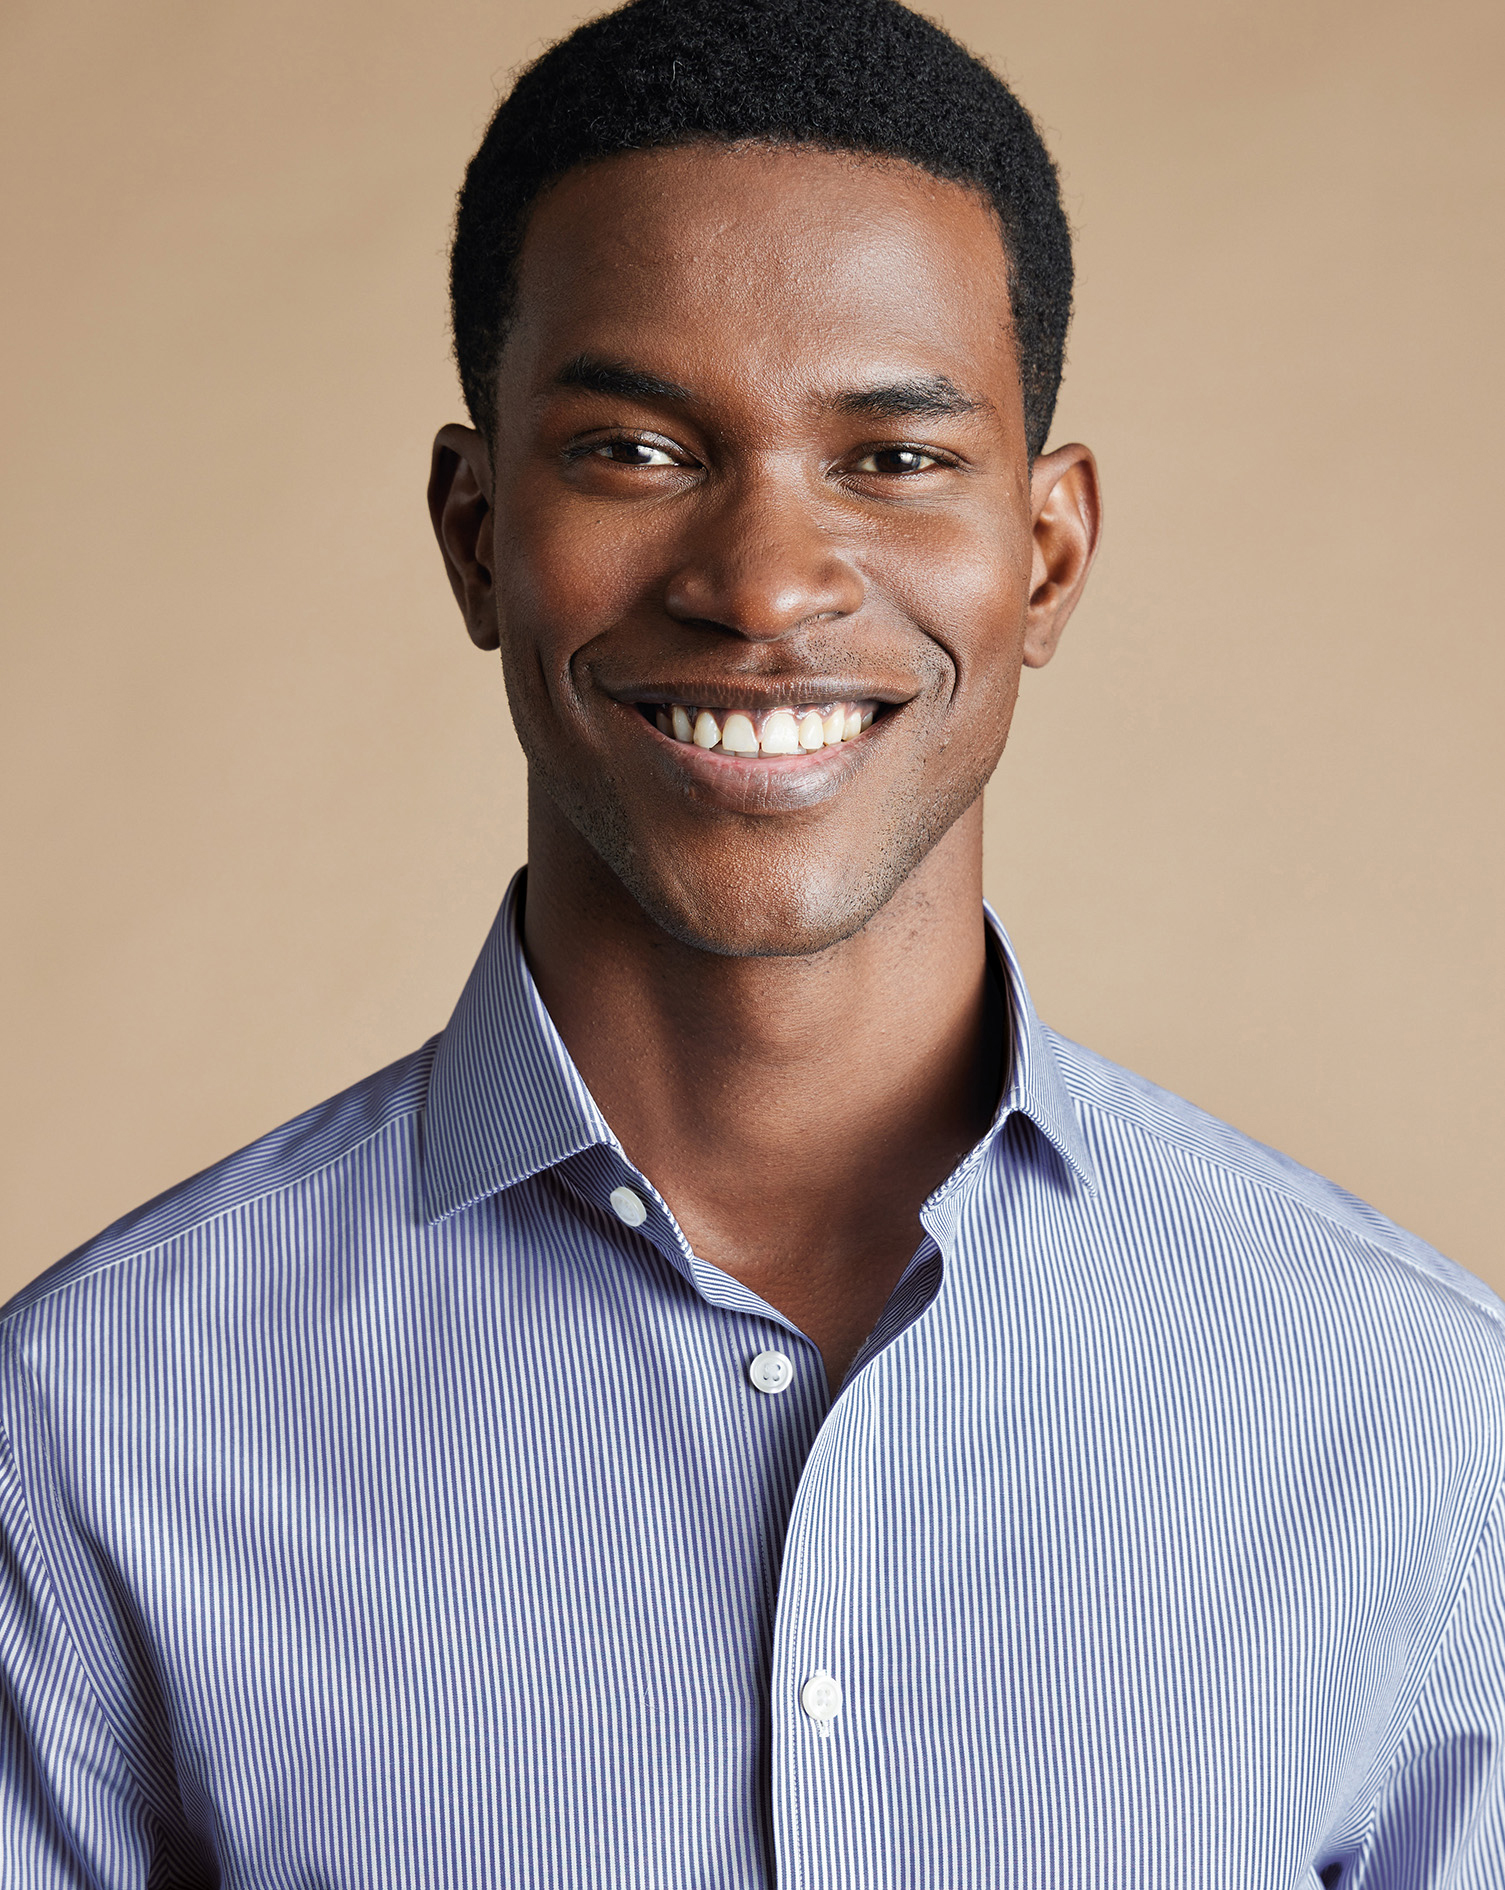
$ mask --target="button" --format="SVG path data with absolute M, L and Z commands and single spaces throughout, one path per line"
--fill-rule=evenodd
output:
M 803 1710 L 817 1725 L 822 1733 L 829 1735 L 831 1724 L 840 1712 L 842 1701 L 842 1693 L 839 1683 L 823 1669 L 819 1669 L 805 1682 L 800 1695 L 800 1703 Z
M 631 1187 L 619 1186 L 611 1191 L 609 1201 L 611 1208 L 620 1221 L 631 1228 L 640 1226 L 648 1219 L 648 1209 L 641 1197 Z
M 748 1369 L 749 1378 L 754 1387 L 767 1394 L 777 1394 L 787 1389 L 794 1380 L 794 1366 L 787 1356 L 777 1351 L 766 1351 L 754 1358 Z

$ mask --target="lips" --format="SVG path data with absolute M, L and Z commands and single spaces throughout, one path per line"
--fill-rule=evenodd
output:
M 873 722 L 878 705 L 872 701 L 852 700 L 819 703 L 795 702 L 757 710 L 721 705 L 645 702 L 638 706 L 664 735 L 684 745 L 744 759 L 808 755 L 855 740 Z

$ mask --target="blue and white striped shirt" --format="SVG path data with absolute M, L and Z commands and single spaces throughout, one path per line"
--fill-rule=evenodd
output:
M 0 1322 L 0 1638 L 4 1885 L 362 1890 L 583 1886 L 820 1890 L 1240 1890 L 1505 1884 L 1505 1652 L 1502 1648 L 1503 1308 L 1483 1286 L 1340 1190 L 1039 1026 L 1011 958 L 1016 1058 L 994 1126 L 923 1209 L 924 1242 L 836 1398 L 813 1345 L 767 1304 L 691 1251 L 652 1183 L 627 1161 L 556 1035 L 524 965 L 510 895 L 448 1029 L 423 1049 L 125 1219 L 22 1292 Z

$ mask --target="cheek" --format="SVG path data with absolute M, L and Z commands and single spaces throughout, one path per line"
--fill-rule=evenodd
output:
M 997 711 L 998 705 L 1012 705 L 1022 667 L 1028 591 L 1028 564 L 1011 552 L 1016 533 L 1005 520 L 996 531 L 955 532 L 918 567 L 913 562 L 898 565 L 887 574 L 897 606 L 924 632 L 934 654 L 940 712 L 958 719 Z
M 640 543 L 604 515 L 587 508 L 540 507 L 533 511 L 525 505 L 512 508 L 510 530 L 496 542 L 496 590 L 503 637 L 516 649 L 527 648 L 551 686 L 567 678 L 573 656 L 626 617 L 651 585 L 651 572 Z

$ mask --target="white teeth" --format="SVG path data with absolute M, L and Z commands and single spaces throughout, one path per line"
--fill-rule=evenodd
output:
M 793 714 L 785 710 L 777 710 L 766 716 L 761 739 L 761 752 L 770 755 L 788 755 L 801 753 L 800 733 Z
M 813 706 L 780 708 L 767 711 L 715 711 L 682 704 L 654 705 L 651 716 L 658 730 L 677 741 L 742 757 L 795 757 L 855 739 L 875 721 L 876 708 L 841 703 L 824 710 Z
M 727 752 L 745 755 L 757 755 L 759 751 L 759 739 L 749 716 L 741 712 L 732 712 L 727 718 L 721 735 L 722 745 Z

